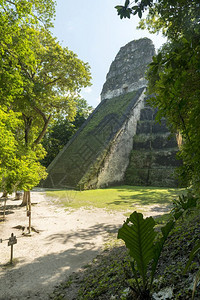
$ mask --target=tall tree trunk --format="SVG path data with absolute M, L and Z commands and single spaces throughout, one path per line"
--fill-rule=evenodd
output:
M 22 206 L 26 206 L 27 215 L 29 218 L 29 226 L 27 227 L 28 229 L 28 233 L 31 233 L 31 202 L 30 191 L 24 191 L 23 199 L 21 205 Z
M 5 221 L 6 207 L 7 197 L 6 195 L 4 202 L 4 206 L 3 217 L 4 222 Z
M 23 197 L 22 201 L 21 206 L 28 206 L 28 200 L 30 191 L 24 191 Z

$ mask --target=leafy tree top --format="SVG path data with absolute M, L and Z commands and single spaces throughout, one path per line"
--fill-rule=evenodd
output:
M 52 27 L 53 25 L 52 20 L 54 19 L 55 13 L 55 1 L 53 0 L 28 0 L 30 1 L 24 0 L 1 0 L 0 3 L 0 13 L 4 16 L 4 20 L 8 20 L 6 21 L 9 22 L 11 26 L 15 24 L 28 24 L 26 23 L 32 24 L 33 27 L 35 24 L 39 24 L 46 27 Z
M 199 15 L 200 5 L 199 0 L 156 0 L 158 1 L 150 0 L 142 0 L 140 1 L 136 0 L 134 1 L 126 0 L 124 6 L 116 6 L 120 18 L 129 18 L 133 15 L 139 14 L 138 15 L 141 19 L 143 14 L 147 9 L 148 11 L 147 17 L 140 22 L 140 28 L 144 29 L 147 28 L 150 32 L 155 33 L 160 31 L 170 39 L 178 38 L 183 35 L 183 33 L 189 37 L 191 34 L 198 33 L 199 31 L 200 13 Z

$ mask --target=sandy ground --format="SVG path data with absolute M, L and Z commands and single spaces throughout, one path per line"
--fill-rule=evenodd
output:
M 31 192 L 32 204 L 32 226 L 40 233 L 32 232 L 30 236 L 23 235 L 21 229 L 13 228 L 16 226 L 28 226 L 28 220 L 25 207 L 19 207 L 20 201 L 10 199 L 7 203 L 7 213 L 5 222 L 0 222 L 0 239 L 4 239 L 0 246 L 0 300 L 4 300 L 15 299 L 15 300 L 34 299 L 44 300 L 48 299 L 48 294 L 52 292 L 54 287 L 68 275 L 73 272 L 78 270 L 94 258 L 101 250 L 103 245 L 109 237 L 110 233 L 116 232 L 126 218 L 122 212 L 107 212 L 102 209 L 96 209 L 86 210 L 82 208 L 75 211 L 66 211 L 64 208 L 57 205 L 45 197 L 44 194 L 38 191 Z M 8 240 L 12 232 L 17 238 L 17 244 L 14 245 L 14 265 L 10 266 L 6 265 L 10 259 L 11 248 L 8 244 Z M 160 214 L 158 206 L 157 209 L 152 208 L 152 212 L 147 214 Z

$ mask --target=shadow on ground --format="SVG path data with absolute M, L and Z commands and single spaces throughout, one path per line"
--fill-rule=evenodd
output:
M 125 191 L 131 193 L 128 195 L 119 195 L 120 199 L 112 202 L 108 202 L 107 205 L 119 205 L 130 206 L 141 205 L 139 206 L 146 205 L 161 204 L 168 205 L 172 203 L 172 199 L 176 199 L 181 192 L 182 191 L 177 191 L 177 189 L 168 189 L 166 192 L 166 189 L 159 188 L 147 187 L 143 190 L 140 186 L 139 189 L 138 193 L 137 191 L 137 187 L 129 188 L 126 187 L 118 189 L 119 194 L 124 192 Z M 132 196 L 131 194 L 132 191 Z
M 54 241 L 58 240 L 62 243 L 65 244 L 71 241 L 71 242 L 78 239 L 82 239 L 84 244 L 90 243 L 95 237 L 103 235 L 105 236 L 105 234 L 116 233 L 116 235 L 119 228 L 119 227 L 115 225 L 109 225 L 104 223 L 100 223 L 90 227 L 88 230 L 84 229 L 80 229 L 77 231 L 72 231 L 67 234 L 61 233 L 54 234 L 50 235 L 47 239 L 47 243 L 50 244 Z M 74 246 L 78 246 L 76 243 Z
M 0 289 L 1 291 L 0 300 L 11 299 L 25 299 L 25 297 L 36 300 L 44 300 L 48 299 L 48 293 L 51 293 L 55 285 L 64 279 L 68 275 L 73 272 L 78 270 L 80 267 L 85 265 L 98 255 L 100 248 L 101 247 L 96 245 L 95 241 L 97 237 L 109 233 L 117 232 L 118 228 L 114 225 L 109 225 L 102 223 L 90 227 L 87 229 L 83 229 L 76 232 L 70 232 L 69 234 L 59 233 L 50 235 L 46 240 L 48 247 L 53 243 L 57 241 L 66 245 L 66 250 L 57 253 L 53 253 L 37 258 L 33 262 L 19 266 L 17 265 L 13 268 L 4 267 L 3 270 L 7 270 L 1 274 Z M 19 262 L 23 262 L 23 258 L 18 258 Z

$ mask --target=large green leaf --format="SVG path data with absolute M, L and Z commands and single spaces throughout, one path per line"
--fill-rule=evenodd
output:
M 188 192 L 188 194 L 186 196 L 184 195 L 179 196 L 179 199 L 173 201 L 173 205 L 174 207 L 172 211 L 172 215 L 174 216 L 175 220 L 178 220 L 184 213 L 185 212 L 190 209 L 196 207 L 197 205 L 198 198 L 197 198 L 190 192 Z
M 184 270 L 184 274 L 185 274 L 191 264 L 192 261 L 197 254 L 200 253 L 200 240 L 197 240 L 196 244 L 192 251 L 191 251 L 189 259 L 186 266 Z M 197 272 L 194 282 L 193 290 L 192 295 L 192 300 L 194 299 L 195 293 L 196 288 L 198 283 L 200 279 L 200 268 Z
M 184 272 L 185 274 L 191 264 L 192 261 L 197 254 L 200 253 L 200 241 L 199 239 L 196 243 L 195 247 L 193 249 L 190 254 L 189 259 L 184 270 Z
M 154 253 L 153 252 L 153 244 L 155 237 L 158 234 L 154 230 L 155 222 L 153 218 L 151 217 L 144 219 L 142 214 L 135 211 L 130 216 L 119 230 L 118 233 L 118 238 L 124 240 L 126 246 L 130 251 L 130 255 L 135 261 L 137 265 L 137 269 L 142 277 L 144 285 L 146 284 L 146 278 L 147 268 L 149 263 L 153 258 Z
M 157 241 L 154 245 L 153 256 L 152 270 L 151 275 L 151 277 L 150 288 L 153 282 L 154 276 L 157 266 L 162 250 L 165 242 L 169 234 L 174 227 L 175 222 L 173 221 L 169 221 L 166 225 L 161 228 L 162 236 L 162 238 Z

